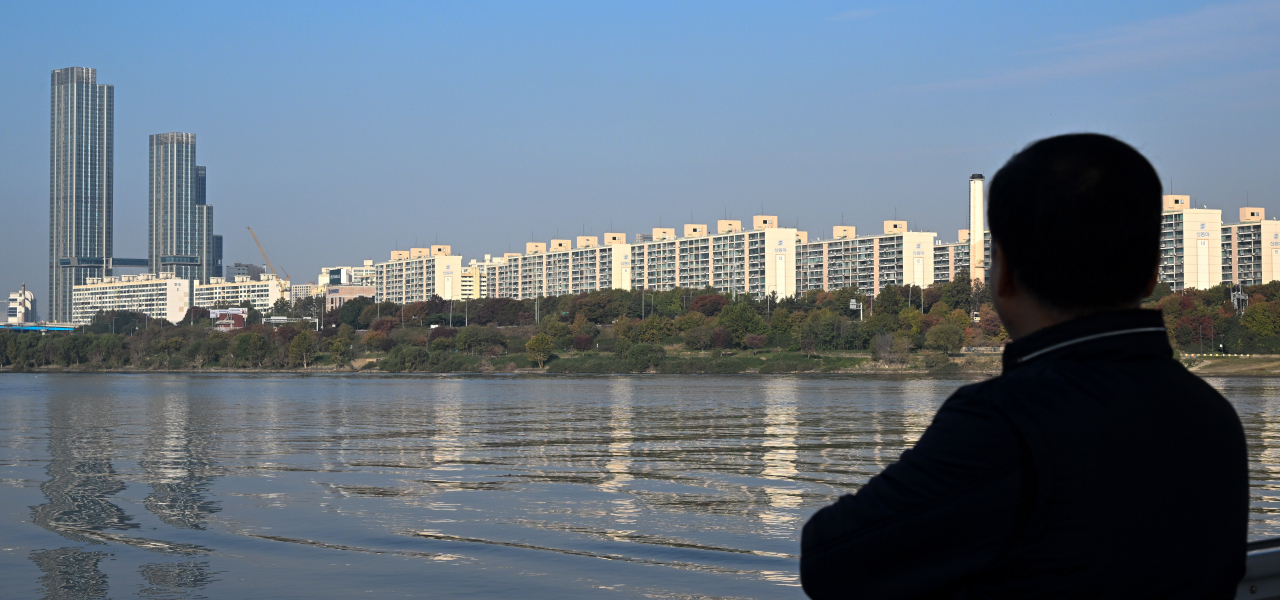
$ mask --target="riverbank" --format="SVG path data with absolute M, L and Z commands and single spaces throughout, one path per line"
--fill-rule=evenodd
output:
M 888 374 L 921 375 L 974 374 L 991 375 L 1000 373 L 999 356 L 987 353 L 946 357 L 936 355 L 908 354 L 878 360 L 868 354 L 849 353 L 829 355 L 812 355 L 782 352 L 739 353 L 705 352 L 669 353 L 649 360 L 621 357 L 613 353 L 588 351 L 553 357 L 540 368 L 521 353 L 492 356 L 453 354 L 440 359 L 412 362 L 396 356 L 378 355 L 357 358 L 347 364 L 322 363 L 303 368 L 245 368 L 213 367 L 178 369 L 165 368 L 109 367 L 91 364 L 65 366 L 49 365 L 25 370 L 40 373 L 198 373 L 221 374 L 270 373 L 319 374 L 381 373 L 560 374 L 601 374 L 624 373 L 677 374 Z M 0 372 L 14 372 L 13 368 L 3 368 Z
M 51 365 L 29 368 L 24 372 L 45 373 L 167 373 L 246 374 L 280 373 L 303 374 L 391 374 L 398 373 L 479 374 L 788 374 L 997 375 L 1001 372 L 1000 355 L 983 352 L 942 357 L 921 353 L 878 360 L 868 354 L 809 355 L 783 352 L 739 353 L 690 352 L 669 354 L 645 363 L 639 363 L 607 353 L 586 352 L 553 357 L 542 367 L 535 366 L 523 353 L 491 356 L 452 355 L 443 360 L 409 365 L 401 363 L 389 369 L 388 355 L 364 356 L 343 364 L 324 363 L 302 368 L 213 367 L 178 369 L 165 368 L 107 367 L 91 364 L 65 366 Z M 1194 373 L 1203 377 L 1280 377 L 1280 355 L 1185 357 L 1181 360 Z M 4 367 L 0 373 L 17 372 L 11 367 Z

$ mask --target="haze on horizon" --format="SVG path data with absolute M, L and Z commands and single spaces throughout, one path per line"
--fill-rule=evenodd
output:
M 670 3 L 403 4 L 219 4 L 213 9 L 169 4 L 9 3 L 0 11 L 0 201 L 6 227 L 0 239 L 0 293 L 26 283 L 44 310 L 48 259 L 49 72 L 69 65 L 97 68 L 98 82 L 115 85 L 115 257 L 145 257 L 147 135 L 174 130 L 198 134 L 198 163 L 208 167 L 208 202 L 214 206 L 215 232 L 225 236 L 225 264 L 262 261 L 244 226 L 253 226 L 277 265 L 299 283 L 313 280 L 319 267 L 386 259 L 391 249 L 442 243 L 468 259 L 522 249 L 525 241 L 616 231 L 632 234 L 657 227 L 772 214 L 821 238 L 842 221 L 870 234 L 894 216 L 950 242 L 966 223 L 967 179 L 972 172 L 990 175 L 1015 151 L 1037 138 L 1076 130 L 1116 134 L 1145 152 L 1174 191 L 1223 211 L 1226 222 L 1247 202 L 1280 217 L 1280 116 L 1280 2 L 1174 2 L 974 3 L 962 8 L 945 2 Z

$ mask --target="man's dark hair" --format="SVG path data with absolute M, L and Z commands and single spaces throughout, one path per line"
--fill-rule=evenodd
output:
M 1071 134 L 1039 140 L 1012 157 L 992 178 L 989 194 L 989 219 L 991 235 L 1018 283 L 1039 301 L 1066 312 L 1088 312 L 1117 308 L 1140 299 L 1158 263 L 1163 200 L 1160 179 L 1150 162 L 1132 147 L 1109 136 L 1094 134 Z

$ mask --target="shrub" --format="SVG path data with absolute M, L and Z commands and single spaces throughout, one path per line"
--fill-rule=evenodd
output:
M 684 336 L 684 343 L 686 347 L 691 350 L 704 350 L 712 347 L 712 339 L 714 331 L 711 327 L 703 325 L 685 331 Z M 702 314 L 700 313 L 690 313 L 693 314 Z
M 657 366 L 665 356 L 665 351 L 662 347 L 648 344 L 633 344 L 628 349 L 625 355 L 623 365 L 628 371 L 635 372 L 642 372 L 647 370 L 648 368 Z
M 573 346 L 575 350 L 583 351 L 591 349 L 594 345 L 594 338 L 589 334 L 580 334 L 573 337 Z

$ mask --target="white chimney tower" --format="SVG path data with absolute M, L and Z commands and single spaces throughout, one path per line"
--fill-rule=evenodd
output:
M 971 278 L 985 282 L 986 278 L 985 269 L 985 234 L 983 200 L 984 176 L 980 174 L 972 174 L 969 183 L 969 230 L 970 252 L 969 257 Z

